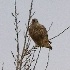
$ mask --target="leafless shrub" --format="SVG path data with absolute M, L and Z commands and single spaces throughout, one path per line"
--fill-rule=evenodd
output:
M 30 37 L 28 33 L 30 22 L 30 21 L 32 17 L 35 13 L 36 12 L 32 13 L 33 5 L 33 0 L 31 2 L 30 11 L 29 9 L 29 14 L 28 23 L 26 25 L 26 29 L 24 37 L 24 43 L 22 51 L 22 54 L 18 53 L 20 52 L 19 49 L 20 49 L 19 46 L 19 35 L 20 31 L 18 25 L 20 21 L 19 22 L 17 18 L 19 14 L 18 12 L 17 14 L 17 11 L 16 0 L 15 1 L 15 13 L 13 14 L 12 12 L 12 15 L 15 19 L 15 24 L 14 22 L 16 35 L 15 41 L 17 42 L 17 56 L 16 58 L 14 54 L 11 50 L 11 53 L 15 61 L 14 60 L 14 64 L 16 68 L 16 70 L 23 70 L 21 69 L 26 70 L 35 70 L 36 66 L 37 62 L 38 64 L 39 55 L 41 51 L 41 46 L 38 54 L 38 57 L 35 59 L 34 60 L 36 50 L 38 49 L 33 46 L 30 50 L 29 46 L 30 48 L 31 41 Z M 48 40 L 51 40 L 59 36 L 63 33 L 68 29 L 70 28 L 70 26 L 68 27 L 62 31 L 62 32 L 50 39 Z M 48 55 L 48 59 L 47 64 L 45 70 L 47 69 L 49 63 L 50 49 L 49 50 Z M 35 62 L 33 69 L 31 69 L 32 63 L 34 63 Z M 51 27 L 53 23 L 53 21 L 48 30 L 49 32 L 51 28 Z M 3 70 L 3 69 L 2 68 L 2 70 Z

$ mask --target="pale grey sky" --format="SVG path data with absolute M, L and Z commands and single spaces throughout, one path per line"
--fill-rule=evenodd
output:
M 37 18 L 41 24 L 43 24 L 46 28 L 47 30 L 52 22 L 53 22 L 53 27 L 52 25 L 51 29 L 48 34 L 49 34 L 49 38 L 50 38 L 58 34 L 62 31 L 69 26 L 70 26 L 70 0 L 34 0 L 33 9 L 33 13 L 35 10 L 36 14 L 33 17 L 33 18 Z M 16 36 L 15 35 L 15 31 L 14 29 L 15 27 L 13 23 L 14 23 L 14 19 L 11 14 L 13 11 L 14 13 L 14 0 L 0 0 L 0 70 L 1 70 L 2 62 L 6 63 L 4 65 L 4 70 L 15 70 L 15 67 L 13 63 L 14 60 L 11 54 L 11 50 L 16 56 L 16 44 L 15 40 L 14 40 Z M 52 41 L 52 45 L 53 49 L 50 53 L 50 58 L 49 65 L 47 70 L 70 70 L 70 29 L 69 29 L 60 36 L 52 40 L 50 41 Z M 29 10 L 30 6 L 30 4 L 31 0 L 17 0 L 17 9 L 20 14 L 19 13 L 18 20 L 20 20 L 21 21 L 19 25 L 20 30 L 21 28 L 20 39 L 20 47 L 21 45 L 20 49 L 21 51 L 23 44 L 23 39 L 24 41 L 23 35 L 25 28 L 25 23 L 27 23 Z M 37 65 L 36 70 L 43 70 L 45 69 L 45 65 L 47 61 L 47 59 L 48 49 L 43 48 L 40 55 L 39 63 Z

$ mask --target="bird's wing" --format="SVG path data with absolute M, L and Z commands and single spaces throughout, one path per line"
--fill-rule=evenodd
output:
M 43 25 L 39 24 L 38 25 L 38 30 L 40 31 L 40 35 L 43 37 L 47 37 L 48 39 L 48 33 L 46 29 Z

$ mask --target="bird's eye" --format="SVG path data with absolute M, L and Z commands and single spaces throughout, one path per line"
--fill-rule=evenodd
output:
M 35 19 L 33 19 L 33 22 L 35 22 Z
M 38 22 L 38 21 L 39 20 L 35 21 Z

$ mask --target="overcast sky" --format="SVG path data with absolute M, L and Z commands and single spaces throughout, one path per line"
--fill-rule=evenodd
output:
M 49 39 L 53 37 L 61 32 L 66 28 L 69 26 L 70 26 L 70 0 L 34 0 L 33 7 L 33 13 L 34 11 L 36 12 L 34 16 L 33 17 L 33 18 L 37 18 L 41 24 L 43 24 L 46 28 L 47 30 L 52 22 L 53 22 L 53 26 L 52 26 L 50 31 L 48 32 L 49 36 Z M 16 56 L 16 43 L 14 39 L 15 39 L 15 36 L 16 38 L 14 27 L 15 29 L 14 22 L 14 17 L 12 17 L 11 13 L 14 13 L 14 0 L 0 0 L 0 70 L 1 70 L 2 64 L 4 61 L 4 70 L 15 70 L 15 68 L 14 63 L 13 65 L 14 60 L 11 54 L 11 50 Z M 63 33 L 63 34 L 56 38 L 52 40 L 51 39 L 52 43 L 51 46 L 52 44 L 53 49 L 50 53 L 50 58 L 49 65 L 47 70 L 70 70 L 70 29 L 69 29 Z M 20 52 L 22 49 L 23 44 L 24 36 L 23 38 L 24 33 L 23 35 L 25 28 L 25 23 L 27 23 L 29 10 L 30 8 L 30 4 L 31 0 L 17 0 L 17 12 L 19 12 L 18 20 L 22 21 L 19 24 L 19 29 L 21 29 L 20 37 L 19 41 L 20 39 Z M 47 60 L 48 49 L 44 48 L 42 48 L 40 56 L 39 63 L 37 65 L 36 70 L 44 70 L 45 68 L 45 67 Z

